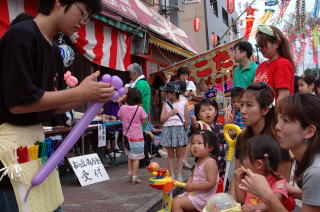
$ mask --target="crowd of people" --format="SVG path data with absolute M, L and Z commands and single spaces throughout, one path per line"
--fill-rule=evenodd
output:
M 202 211 L 210 197 L 217 193 L 218 182 L 228 178 L 226 190 L 240 203 L 244 212 L 263 211 L 291 211 L 294 207 L 294 199 L 302 200 L 302 212 L 320 211 L 320 185 L 317 181 L 320 174 L 320 80 L 308 75 L 294 77 L 295 67 L 290 51 L 288 40 L 277 27 L 266 25 L 258 25 L 256 37 L 257 46 L 266 60 L 258 66 L 251 59 L 253 52 L 252 45 L 247 41 L 239 41 L 233 48 L 234 60 L 238 65 L 234 72 L 233 88 L 231 94 L 232 112 L 225 122 L 237 125 L 244 131 L 238 136 L 230 130 L 230 135 L 237 138 L 234 164 L 230 176 L 226 176 L 226 154 L 229 149 L 223 133 L 223 125 L 217 121 L 219 109 L 216 100 L 204 99 L 195 104 L 190 104 L 190 100 L 198 94 L 195 84 L 188 80 L 190 72 L 187 67 L 180 67 L 175 80 L 168 77 L 165 85 L 159 87 L 165 98 L 160 117 L 163 128 L 159 144 L 168 152 L 167 162 L 170 175 L 177 180 L 186 182 L 185 192 L 174 199 L 172 211 Z M 0 45 L 0 169 L 10 166 L 4 157 L 4 153 L 20 146 L 28 146 L 45 139 L 41 123 L 57 114 L 66 112 L 88 101 L 108 101 L 113 94 L 114 89 L 110 84 L 96 82 L 100 72 L 95 72 L 83 80 L 76 88 L 65 90 L 58 89 L 64 79 L 54 76 L 63 74 L 63 65 L 58 48 L 51 40 L 59 32 L 69 36 L 87 23 L 89 15 L 101 11 L 100 1 L 67 1 L 39 0 L 39 14 L 11 27 L 1 40 Z M 139 165 L 142 158 L 147 165 L 150 160 L 148 149 L 154 136 L 150 131 L 148 115 L 150 111 L 151 91 L 148 83 L 139 64 L 133 63 L 128 68 L 132 82 L 126 85 L 127 95 L 115 101 L 110 101 L 104 108 L 104 113 L 115 119 L 119 117 L 123 126 L 122 133 L 124 148 L 128 158 L 128 177 L 130 182 L 136 184 L 142 182 L 138 175 Z M 0 211 L 18 211 L 22 204 L 21 198 L 15 198 L 19 188 L 10 182 L 8 177 L 0 176 Z M 58 186 L 54 191 L 46 191 L 62 196 L 61 185 L 57 174 L 52 173 L 50 180 Z M 62 201 L 52 201 L 50 211 L 61 211 Z M 183 167 L 191 169 L 191 175 L 187 180 L 183 174 Z M 196 163 L 190 165 L 186 160 L 191 154 Z M 29 197 L 34 204 L 39 204 L 36 198 Z M 289 175 L 294 169 L 294 176 Z
M 232 123 L 241 127 L 243 131 L 237 138 L 234 162 L 235 164 L 231 171 L 231 177 L 224 176 L 225 168 L 225 155 L 228 149 L 222 132 L 223 126 L 216 121 L 218 110 L 217 104 L 214 100 L 204 99 L 197 103 L 194 107 L 195 116 L 184 117 L 191 120 L 191 135 L 189 139 L 192 155 L 196 160 L 191 176 L 186 182 L 185 193 L 175 198 L 173 204 L 173 211 L 201 211 L 216 191 L 219 180 L 228 177 L 227 191 L 242 205 L 243 212 L 260 211 L 292 211 L 295 207 L 295 199 L 299 199 L 303 202 L 300 211 L 320 211 L 320 202 L 317 197 L 319 190 L 316 180 L 320 173 L 319 161 L 320 153 L 318 132 L 320 117 L 317 112 L 319 105 L 319 80 L 310 75 L 294 76 L 294 63 L 290 51 L 288 41 L 280 30 L 274 26 L 258 25 L 256 37 L 257 46 L 267 60 L 258 66 L 250 60 L 253 50 L 252 45 L 247 41 L 241 41 L 234 46 L 234 61 L 240 65 L 234 70 L 234 77 L 233 88 L 231 93 L 232 111 L 231 117 L 225 119 L 225 123 Z M 188 109 L 177 110 L 166 108 L 170 116 L 177 114 L 184 115 Z M 172 137 L 166 137 L 166 142 L 171 141 Z M 167 98 L 171 93 L 165 90 Z M 233 132 L 229 132 L 231 136 L 236 136 Z M 181 94 L 180 101 L 185 99 Z

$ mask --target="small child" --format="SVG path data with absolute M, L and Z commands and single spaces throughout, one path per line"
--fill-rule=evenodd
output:
M 141 106 L 142 102 L 142 97 L 140 91 L 136 88 L 131 88 L 128 92 L 126 102 L 127 104 L 120 107 L 118 114 L 123 126 L 123 136 L 127 136 L 130 148 L 130 150 L 125 148 L 125 150 L 128 156 L 128 174 L 129 178 L 132 183 L 141 183 L 141 180 L 137 177 L 139 166 L 139 160 L 144 158 L 144 139 L 142 129 L 142 124 L 146 123 L 146 118 L 147 116 L 144 110 Z M 129 128 L 130 122 L 132 122 L 131 126 Z
M 163 86 L 160 87 L 160 90 L 165 92 L 165 94 L 167 101 L 163 105 L 161 113 L 160 120 L 163 124 L 163 130 L 161 139 L 160 144 L 165 147 L 168 153 L 168 166 L 169 172 L 172 177 L 175 177 L 174 166 L 174 154 L 177 158 L 178 170 L 178 175 L 177 179 L 180 181 L 183 181 L 182 168 L 183 170 L 182 161 L 184 151 L 184 147 L 188 144 L 188 139 L 185 130 L 185 113 L 187 112 L 187 108 L 185 98 L 182 98 L 180 95 L 184 92 L 182 88 L 183 86 L 181 81 L 172 81 Z
M 115 121 L 120 119 L 119 118 L 117 114 L 120 109 L 120 103 L 122 99 L 122 96 L 115 101 L 110 101 L 106 103 L 103 107 L 103 112 L 107 118 L 111 119 L 111 121 Z M 123 129 L 120 126 L 120 128 L 109 130 L 111 129 L 106 129 L 107 137 L 111 138 L 110 139 L 110 151 L 112 152 L 121 150 L 120 149 L 118 145 L 119 132 Z
M 210 131 L 207 130 L 203 131 L 199 131 L 193 132 L 193 135 L 191 137 L 191 151 L 193 155 L 197 160 L 192 176 L 188 180 L 185 187 L 186 192 L 173 199 L 173 205 L 172 210 L 173 212 L 192 211 L 197 210 L 202 211 L 210 197 L 214 195 L 217 189 L 217 185 L 219 178 L 218 169 L 216 161 L 211 157 L 211 153 L 218 151 L 218 140 L 216 134 Z
M 216 134 L 218 141 L 218 149 L 217 154 L 213 155 L 213 157 L 217 162 L 219 170 L 219 174 L 222 179 L 224 179 L 224 177 L 226 166 L 226 158 L 227 145 L 223 132 L 223 127 L 221 123 L 217 122 L 218 108 L 218 106 L 216 102 L 209 99 L 202 99 L 195 107 L 195 114 L 197 115 L 192 117 L 192 122 L 191 129 L 192 131 L 197 130 L 208 130 L 213 132 Z
M 245 177 L 246 173 L 246 169 L 250 169 L 252 172 L 260 174 L 266 177 L 267 180 L 272 188 L 274 192 L 274 198 L 279 198 L 288 210 L 293 210 L 294 206 L 294 200 L 288 196 L 287 187 L 287 183 L 285 179 L 276 173 L 280 162 L 280 146 L 275 140 L 270 137 L 265 135 L 253 137 L 247 141 L 240 156 L 242 167 L 237 169 L 235 172 L 235 180 L 236 190 L 234 196 L 235 199 L 242 204 L 243 204 L 242 208 L 243 212 L 259 211 L 263 212 L 265 211 L 269 211 L 267 205 L 262 202 L 259 198 L 252 194 L 241 189 L 241 179 Z
M 314 93 L 315 83 L 316 79 L 313 76 L 309 75 L 304 75 L 298 78 L 298 89 L 299 93 L 307 93 L 312 94 Z
M 242 129 L 246 128 L 243 122 L 242 116 L 240 112 L 240 103 L 241 95 L 244 90 L 243 88 L 239 87 L 234 87 L 231 91 L 231 101 L 233 112 L 233 124 L 234 124 L 238 126 Z

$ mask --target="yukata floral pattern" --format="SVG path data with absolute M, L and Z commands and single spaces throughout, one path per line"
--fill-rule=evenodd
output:
M 219 168 L 219 175 L 223 180 L 224 178 L 226 167 L 226 155 L 228 148 L 227 143 L 224 136 L 223 131 L 223 127 L 221 123 L 217 122 L 214 124 L 214 128 L 211 128 L 212 132 L 214 132 L 216 135 L 218 139 L 218 153 L 214 155 L 211 156 L 216 160 L 218 168 Z

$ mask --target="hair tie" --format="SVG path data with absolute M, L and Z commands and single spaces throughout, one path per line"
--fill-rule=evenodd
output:
M 275 98 L 272 103 L 269 103 L 271 104 L 267 107 L 270 109 L 275 106 Z

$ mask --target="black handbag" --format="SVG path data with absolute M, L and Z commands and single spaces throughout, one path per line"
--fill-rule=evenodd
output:
M 138 109 L 136 109 L 134 114 L 127 129 L 126 133 L 123 137 L 124 145 L 125 148 L 130 151 L 130 147 L 127 135 L 128 131 L 130 128 L 134 118 L 136 114 L 139 107 L 138 105 L 137 108 Z

